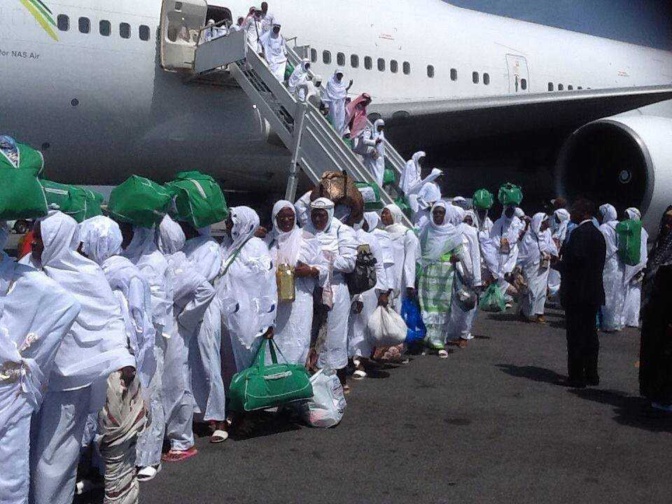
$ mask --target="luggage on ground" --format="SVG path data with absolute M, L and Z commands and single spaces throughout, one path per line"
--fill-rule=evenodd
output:
M 343 417 L 347 405 L 342 386 L 338 377 L 333 370 L 322 369 L 311 377 L 310 381 L 312 385 L 314 395 L 311 399 L 300 404 L 299 408 L 302 418 L 309 426 L 317 428 L 330 428 L 334 427 L 340 423 Z
M 168 211 L 172 198 L 168 190 L 156 183 L 146 178 L 134 175 L 113 190 L 110 196 L 108 211 L 111 217 L 122 222 L 127 222 L 140 227 L 151 228 L 154 224 L 159 224 Z
M 309 399 L 314 396 L 309 374 L 304 366 L 286 363 L 278 363 L 277 354 L 279 350 L 274 341 L 263 338 L 254 362 L 251 367 L 235 375 L 232 380 L 229 393 L 231 410 L 241 412 L 267 409 L 298 401 Z M 272 364 L 266 365 L 266 351 L 267 347 L 270 352 Z

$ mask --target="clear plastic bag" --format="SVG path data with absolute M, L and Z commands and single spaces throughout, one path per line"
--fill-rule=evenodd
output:
M 405 342 L 408 330 L 407 326 L 402 317 L 389 307 L 378 306 L 372 314 L 367 325 L 370 337 L 374 346 L 393 346 L 401 344 Z
M 335 372 L 331 370 L 323 369 L 311 377 L 311 382 L 313 389 L 313 398 L 300 404 L 300 410 L 302 418 L 308 425 L 318 428 L 329 428 L 334 427 L 340 423 L 343 417 L 347 404 L 344 395 L 343 388 Z

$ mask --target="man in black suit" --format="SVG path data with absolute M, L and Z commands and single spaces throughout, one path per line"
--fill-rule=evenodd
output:
M 563 247 L 562 258 L 558 268 L 562 273 L 561 292 L 561 302 L 566 312 L 566 326 L 568 357 L 568 387 L 584 388 L 588 385 L 595 386 L 599 385 L 598 365 L 599 343 L 596 323 L 598 311 L 605 301 L 605 293 L 603 285 L 603 272 L 606 254 L 606 243 L 602 234 L 592 221 L 595 214 L 595 205 L 586 199 L 576 200 L 571 209 L 571 220 L 578 226 L 572 231 L 568 240 Z

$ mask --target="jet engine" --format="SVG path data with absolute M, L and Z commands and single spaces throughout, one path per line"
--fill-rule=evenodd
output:
M 602 119 L 585 125 L 572 134 L 562 148 L 556 169 L 556 182 L 558 193 L 571 200 L 580 196 L 587 196 L 599 203 L 612 203 L 620 213 L 629 207 L 639 208 L 644 216 L 644 225 L 649 231 L 657 232 L 657 226 L 662 213 L 672 202 L 672 119 L 652 116 L 624 116 Z

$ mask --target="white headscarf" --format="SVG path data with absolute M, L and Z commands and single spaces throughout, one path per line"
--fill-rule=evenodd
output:
M 559 209 L 554 211 L 554 218 L 552 224 L 553 233 L 553 237 L 560 241 L 561 243 L 564 242 L 567 234 L 568 225 L 570 220 L 570 213 L 565 209 Z
M 345 83 L 343 77 L 340 82 L 339 82 L 336 76 L 340 73 L 340 74 L 344 75 L 344 71 L 339 67 L 334 73 L 327 83 L 326 89 L 326 93 L 327 97 L 331 100 L 344 100 L 347 96 L 347 87 Z
M 44 249 L 40 264 L 33 264 L 42 268 L 47 275 L 72 294 L 81 305 L 81 312 L 62 344 L 56 356 L 55 368 L 51 381 L 56 390 L 66 390 L 86 386 L 99 379 L 105 379 L 112 372 L 126 366 L 135 366 L 135 362 L 127 348 L 125 329 L 118 303 L 101 268 L 72 249 L 73 237 L 77 228 L 77 222 L 72 218 L 58 211 L 51 211 L 47 217 L 40 219 L 41 233 Z
M 137 265 L 142 256 L 147 256 L 158 250 L 157 241 L 157 232 L 156 228 L 134 227 L 134 234 L 130 244 L 128 246 L 122 254 Z
M 380 218 L 376 212 L 364 212 L 364 219 L 367 223 L 369 228 L 369 233 L 371 233 L 378 228 L 381 222 Z
M 549 216 L 542 212 L 534 214 L 530 226 L 523 239 L 520 245 L 519 261 L 524 266 L 538 263 L 542 252 L 549 253 L 548 244 L 542 235 L 541 226 L 548 220 Z
M 169 256 L 173 255 L 181 251 L 184 247 L 186 240 L 185 235 L 180 225 L 173 220 L 170 216 L 166 215 L 162 221 L 159 228 L 158 245 L 159 249 L 164 255 Z
M 82 252 L 90 259 L 102 266 L 104 261 L 113 256 L 120 255 L 123 238 L 118 224 L 107 217 L 103 216 L 97 216 L 86 220 L 79 224 L 79 240 L 82 244 Z
M 628 208 L 625 212 L 629 219 L 638 221 L 641 220 L 641 213 L 637 208 L 631 207 L 632 208 Z
M 610 204 L 605 204 L 600 206 L 599 210 L 602 217 L 603 224 L 611 223 L 618 220 L 617 212 L 614 206 Z
M 393 221 L 393 225 L 386 226 L 386 230 L 390 235 L 390 237 L 395 240 L 402 236 L 410 229 L 403 224 L 403 213 L 401 209 L 395 204 L 390 204 L 385 206 L 385 207 L 391 214 Z
M 225 268 L 236 253 L 245 243 L 253 237 L 260 224 L 260 220 L 258 214 L 252 209 L 246 206 L 240 206 L 231 208 L 230 214 L 233 225 L 231 231 L 231 235 L 229 239 L 222 243 L 224 260 L 224 264 L 223 268 Z
M 276 264 L 288 264 L 293 267 L 298 262 L 301 250 L 303 231 L 298 227 L 295 207 L 291 202 L 284 200 L 280 200 L 274 206 L 272 210 L 272 222 L 273 226 L 272 233 L 274 249 L 278 252 L 275 258 Z M 284 209 L 289 209 L 294 213 L 295 219 L 293 229 L 287 232 L 283 232 L 279 228 L 276 221 L 278 214 Z
M 477 213 L 473 210 L 470 209 L 465 211 L 465 216 L 464 214 L 463 223 L 468 216 L 472 219 L 472 223 L 470 226 L 477 229 L 479 228 L 479 221 Z
M 439 201 L 431 208 L 430 218 L 428 223 L 421 232 L 420 236 L 420 240 L 422 251 L 422 259 L 429 262 L 439 260 L 442 255 L 455 249 L 462 245 L 462 235 L 459 230 L 453 223 L 459 214 L 456 207 L 449 206 L 445 201 Z M 446 213 L 443 223 L 439 225 L 435 223 L 433 213 L 435 209 L 440 207 L 445 209 Z

